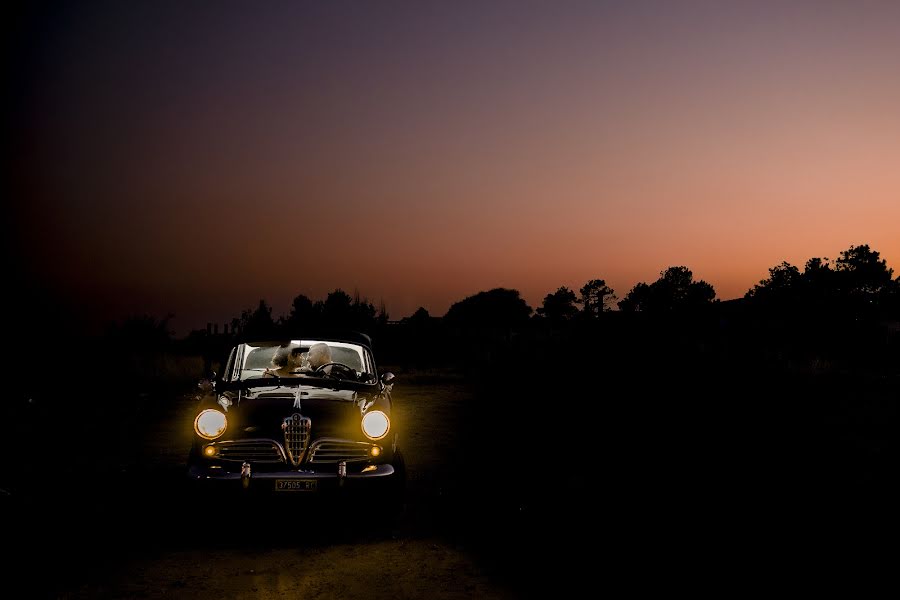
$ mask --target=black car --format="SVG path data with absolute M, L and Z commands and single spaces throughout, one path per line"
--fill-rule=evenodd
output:
M 188 477 L 197 489 L 216 493 L 259 494 L 284 496 L 324 497 L 362 492 L 384 499 L 399 498 L 405 482 L 405 464 L 398 443 L 398 432 L 392 420 L 392 389 L 394 377 L 391 373 L 378 374 L 368 335 L 356 335 L 304 337 L 263 341 L 242 341 L 234 344 L 221 375 L 201 383 L 202 392 L 194 421 L 194 438 L 188 461 Z

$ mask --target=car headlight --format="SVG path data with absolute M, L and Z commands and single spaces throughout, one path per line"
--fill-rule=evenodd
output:
M 390 426 L 390 421 L 387 415 L 383 412 L 379 410 L 374 410 L 365 414 L 362 419 L 362 429 L 366 436 L 373 440 L 377 440 L 382 438 L 388 433 Z
M 213 409 L 205 409 L 195 418 L 194 427 L 198 435 L 206 439 L 215 439 L 223 434 L 227 425 L 227 420 L 225 415 L 220 411 Z

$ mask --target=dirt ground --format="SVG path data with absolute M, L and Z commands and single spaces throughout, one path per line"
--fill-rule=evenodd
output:
M 138 397 L 96 407 L 90 397 L 50 406 L 39 396 L 27 399 L 6 417 L 16 427 L 5 453 L 22 457 L 10 465 L 19 476 L 2 479 L 3 542 L 9 557 L 0 563 L 4 580 L 22 598 L 183 598 L 193 600 L 232 598 L 496 598 L 581 597 L 585 588 L 601 593 L 658 594 L 661 590 L 720 594 L 738 589 L 764 592 L 784 577 L 809 586 L 847 576 L 856 582 L 877 580 L 891 554 L 872 550 L 892 543 L 898 530 L 895 428 L 898 398 L 893 385 L 864 390 L 814 417 L 813 408 L 780 413 L 777 427 L 766 420 L 774 413 L 753 396 L 752 402 L 704 406 L 702 412 L 653 394 L 599 402 L 590 390 L 549 385 L 535 389 L 536 379 L 523 378 L 507 395 L 447 373 L 401 373 L 394 388 L 395 414 L 409 471 L 404 510 L 392 521 L 357 506 L 323 507 L 291 502 L 249 506 L 198 505 L 183 487 L 184 462 L 190 442 L 195 403 L 187 396 L 173 398 Z M 864 555 L 867 572 L 864 580 L 849 565 Z
M 473 394 L 462 380 L 428 376 L 397 381 L 395 426 L 400 427 L 409 475 L 405 509 L 394 521 L 378 523 L 379 516 L 351 508 L 319 514 L 304 505 L 250 506 L 244 515 L 218 507 L 196 507 L 180 486 L 181 469 L 188 449 L 194 408 L 189 396 L 168 405 L 149 406 L 134 418 L 147 421 L 138 441 L 120 431 L 111 436 L 117 464 L 101 465 L 103 448 L 83 447 L 83 465 L 61 469 L 58 477 L 45 482 L 65 489 L 15 508 L 20 516 L 17 545 L 21 550 L 10 576 L 19 583 L 25 597 L 82 598 L 380 598 L 510 598 L 525 595 L 524 587 L 512 579 L 507 564 L 490 556 L 492 541 L 489 529 L 519 512 L 522 506 L 500 506 L 493 498 L 482 515 L 473 507 L 478 498 L 463 489 L 461 465 L 452 458 L 466 431 L 458 422 Z

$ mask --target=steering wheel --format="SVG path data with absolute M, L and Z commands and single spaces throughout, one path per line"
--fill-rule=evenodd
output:
M 314 370 L 317 373 L 323 372 L 326 367 L 339 367 L 349 373 L 353 373 L 355 375 L 356 371 L 351 367 L 343 363 L 337 362 L 328 362 L 321 365 Z

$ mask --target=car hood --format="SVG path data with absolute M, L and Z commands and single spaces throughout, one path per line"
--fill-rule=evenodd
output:
M 362 409 L 368 402 L 370 396 L 351 390 L 341 390 L 325 389 L 313 386 L 290 386 L 248 390 L 228 411 L 229 422 L 233 420 L 240 437 L 280 437 L 282 433 L 281 426 L 285 419 L 297 413 L 311 420 L 313 438 L 330 437 L 355 438 L 361 435 L 360 425 Z

